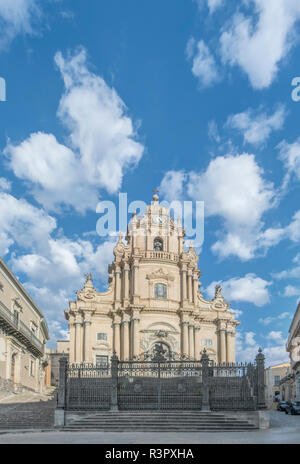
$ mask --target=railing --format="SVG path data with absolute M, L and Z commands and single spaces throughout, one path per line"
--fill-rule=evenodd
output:
M 7 321 L 12 327 L 26 337 L 26 339 L 32 343 L 42 354 L 43 350 L 43 344 L 24 323 L 16 318 L 0 300 L 0 317 L 1 317 Z
M 177 262 L 179 258 L 180 257 L 176 254 L 171 252 L 157 251 L 145 251 L 142 258 L 147 259 L 156 259 L 166 261 L 170 261 Z
M 265 409 L 264 360 L 264 356 L 260 349 L 254 363 L 241 364 L 215 364 L 210 361 L 205 351 L 199 361 L 183 360 L 169 361 L 158 356 L 149 361 L 139 360 L 120 361 L 115 354 L 108 365 L 78 364 L 68 364 L 66 358 L 60 358 L 58 407 L 68 409 L 196 409 L 205 411 L 212 410 L 256 410 Z

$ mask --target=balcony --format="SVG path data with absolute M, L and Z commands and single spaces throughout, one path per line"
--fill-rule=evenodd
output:
M 155 251 L 145 251 L 143 254 L 142 259 L 145 260 L 151 260 L 166 261 L 170 261 L 176 263 L 178 262 L 179 258 L 178 254 L 172 253 L 173 252 Z
M 40 356 L 43 352 L 43 344 L 23 322 L 17 319 L 0 300 L 0 327 L 3 327 L 8 334 L 14 336 L 28 347 L 35 355 Z

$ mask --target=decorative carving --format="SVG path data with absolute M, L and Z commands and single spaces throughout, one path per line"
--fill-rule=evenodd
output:
M 231 305 L 231 303 L 226 303 L 226 302 L 222 294 L 222 287 L 219 285 L 218 284 L 215 288 L 215 296 L 212 301 L 212 309 L 216 309 L 216 310 L 220 309 L 227 310 Z
M 171 274 L 164 272 L 162 268 L 159 269 L 149 274 L 147 274 L 146 278 L 149 280 L 159 279 L 163 279 L 169 281 L 174 281 L 174 276 Z

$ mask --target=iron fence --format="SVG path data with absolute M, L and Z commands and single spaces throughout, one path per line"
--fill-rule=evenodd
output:
M 200 361 L 190 360 L 165 360 L 159 352 L 150 360 L 137 360 L 121 361 L 114 355 L 109 363 L 100 365 L 86 364 L 68 364 L 66 358 L 61 358 L 58 399 L 58 407 L 68 409 L 155 410 L 250 410 L 265 409 L 264 378 L 264 356 L 260 350 L 254 363 L 228 364 L 216 364 L 211 361 L 204 350 Z

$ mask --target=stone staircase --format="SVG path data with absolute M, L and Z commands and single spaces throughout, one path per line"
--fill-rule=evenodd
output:
M 56 398 L 52 391 L 49 395 L 40 395 L 28 393 L 14 396 L 0 403 L 0 430 L 27 429 L 54 429 L 54 412 L 56 405 Z
M 81 418 L 74 419 L 62 429 L 65 431 L 92 431 L 115 432 L 213 432 L 236 431 L 247 431 L 256 430 L 256 427 L 245 420 L 235 418 L 231 418 L 222 413 L 195 411 L 130 411 L 112 412 L 105 411 L 101 412 L 88 413 Z

